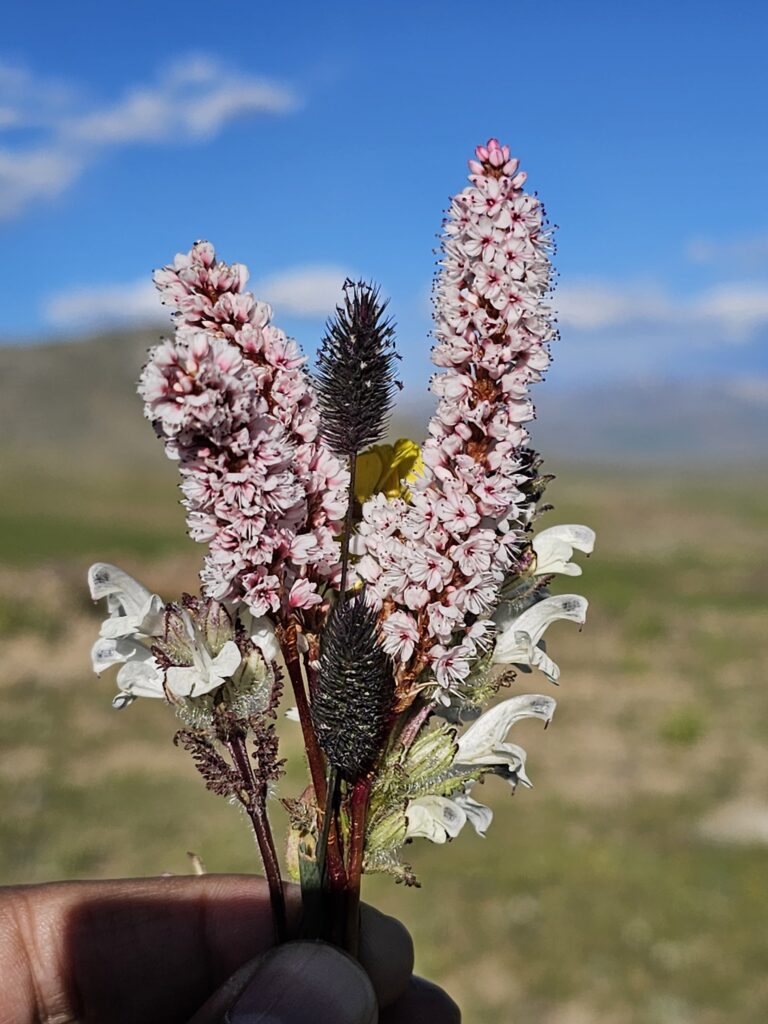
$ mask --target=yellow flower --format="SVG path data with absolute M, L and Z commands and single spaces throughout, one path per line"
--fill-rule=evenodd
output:
M 423 472 L 423 465 L 420 446 L 412 440 L 404 438 L 389 444 L 376 445 L 359 455 L 356 462 L 355 492 L 356 498 L 361 504 L 374 494 L 383 492 L 388 498 L 409 497 L 408 484 L 413 482 Z

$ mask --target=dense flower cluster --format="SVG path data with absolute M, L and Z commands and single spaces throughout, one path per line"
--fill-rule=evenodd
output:
M 360 532 L 365 553 L 356 568 L 368 585 L 369 600 L 384 611 L 383 631 L 387 650 L 399 661 L 401 680 L 414 680 L 428 666 L 444 692 L 459 686 L 470 673 L 472 661 L 491 643 L 495 628 L 489 616 L 498 603 L 501 584 L 513 569 L 535 505 L 525 488 L 532 466 L 525 423 L 534 417 L 528 386 L 540 379 L 550 360 L 547 345 L 556 332 L 545 299 L 550 286 L 550 237 L 540 201 L 522 190 L 525 178 L 506 147 L 493 140 L 476 150 L 477 159 L 470 162 L 470 185 L 453 199 L 444 229 L 441 269 L 436 283 L 433 361 L 445 371 L 434 376 L 431 387 L 439 400 L 422 453 L 426 469 L 414 486 L 411 501 L 375 495 L 364 506 Z
M 153 349 L 139 385 L 147 416 L 165 442 L 169 456 L 178 459 L 191 537 L 210 546 L 201 576 L 208 594 L 218 599 L 242 599 L 256 616 L 291 608 L 308 608 L 320 601 L 317 582 L 336 578 L 340 551 L 336 537 L 346 510 L 348 472 L 319 439 L 316 403 L 296 344 L 270 322 L 272 309 L 245 290 L 247 268 L 218 261 L 209 242 L 199 242 L 154 276 L 163 301 L 175 309 L 176 335 Z

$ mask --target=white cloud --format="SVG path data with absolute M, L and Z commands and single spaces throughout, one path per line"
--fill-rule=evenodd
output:
M 750 368 L 760 361 L 759 350 L 768 331 L 768 284 L 746 283 L 720 284 L 687 296 L 676 295 L 656 284 L 612 283 L 604 281 L 587 281 L 558 287 L 551 304 L 558 314 L 562 337 L 553 347 L 552 383 L 585 386 L 625 379 L 642 380 L 749 374 Z
M 768 263 L 768 233 L 765 233 L 739 239 L 717 241 L 701 237 L 691 240 L 686 247 L 686 254 L 691 262 L 701 265 L 716 265 L 720 267 L 737 265 L 742 268 L 759 266 Z
M 625 286 L 596 281 L 586 281 L 581 283 L 559 286 L 553 303 L 558 312 L 559 323 L 564 327 L 572 327 L 583 330 L 592 330 L 615 326 L 626 321 L 668 315 L 669 301 L 657 291 L 639 286 Z
M 112 325 L 121 326 L 169 322 L 169 312 L 161 303 L 152 281 L 142 280 L 135 282 L 85 286 L 53 294 L 43 304 L 43 314 L 49 326 L 63 330 L 91 329 Z M 348 274 L 342 268 L 321 265 L 294 268 L 255 282 L 251 289 L 257 297 L 273 304 L 276 323 L 287 316 L 305 319 L 323 318 L 332 312 L 341 295 L 342 286 Z
M 19 152 L 0 148 L 0 219 L 10 218 L 38 200 L 54 198 L 72 184 L 82 172 L 82 163 L 74 155 L 63 150 L 41 148 Z
M 752 337 L 756 331 L 768 325 L 768 281 L 764 284 L 756 284 L 750 283 L 721 285 L 700 296 L 690 309 L 690 314 L 696 322 L 705 322 L 717 326 L 723 333 L 725 340 L 744 341 Z
M 78 90 L 70 83 L 51 77 L 34 76 L 29 70 L 21 66 L 0 62 L 0 129 L 34 129 L 53 126 L 61 116 L 75 107 L 79 101 Z
M 126 325 L 156 322 L 169 317 L 161 304 L 156 290 L 152 282 L 140 281 L 134 283 L 84 287 L 54 294 L 44 304 L 43 312 L 46 320 L 52 327 L 69 330 L 88 329 L 110 325 Z
M 96 145 L 112 145 L 151 142 L 179 142 L 211 138 L 231 120 L 249 114 L 285 114 L 297 109 L 298 99 L 293 90 L 265 79 L 235 73 L 219 66 L 209 59 L 194 56 L 171 67 L 154 86 L 133 89 L 120 101 L 71 120 L 63 125 L 64 134 L 73 139 Z
M 768 327 L 768 284 L 748 282 L 718 285 L 689 297 L 673 296 L 654 286 L 610 284 L 605 282 L 592 281 L 560 287 L 556 293 L 554 302 L 561 327 L 585 331 L 604 331 L 639 326 L 698 331 L 699 342 L 704 345 L 726 342 L 738 343 L 750 340 L 757 330 Z
M 86 103 L 69 84 L 36 78 L 24 69 L 0 63 L 0 136 L 19 129 L 36 132 L 35 146 L 4 145 L 0 152 L 0 218 L 7 219 L 67 189 L 107 148 L 140 144 L 172 144 L 200 142 L 211 139 L 237 118 L 260 115 L 285 115 L 297 109 L 301 100 L 291 88 L 275 81 L 234 70 L 208 56 L 192 55 L 168 67 L 153 84 L 135 86 L 113 103 Z
M 756 375 L 736 377 L 725 383 L 725 394 L 753 405 L 768 406 L 768 376 L 757 374 Z
M 254 283 L 253 290 L 256 296 L 269 302 L 275 309 L 276 318 L 286 315 L 310 319 L 322 318 L 332 313 L 342 294 L 344 279 L 355 276 L 341 268 L 333 266 L 316 265 L 290 269 L 262 279 Z

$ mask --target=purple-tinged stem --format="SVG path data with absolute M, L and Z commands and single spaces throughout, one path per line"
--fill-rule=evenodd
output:
M 427 702 L 418 711 L 417 710 L 405 724 L 399 738 L 399 743 L 406 752 L 409 749 L 425 722 L 433 711 L 435 706 L 433 702 Z
M 313 786 L 318 809 L 325 807 L 327 794 L 324 761 L 314 730 L 297 646 L 296 623 L 292 622 L 286 631 L 283 651 L 297 706 Z M 344 888 L 345 876 L 343 862 L 340 851 L 337 828 L 331 827 L 329 834 L 327 857 L 328 874 L 334 888 Z
M 259 848 L 268 885 L 276 944 L 282 943 L 287 937 L 285 899 L 279 863 L 266 811 L 266 786 L 256 781 L 248 754 L 245 739 L 241 734 L 227 737 L 226 744 L 234 764 L 242 778 L 244 787 L 241 800 L 250 819 Z

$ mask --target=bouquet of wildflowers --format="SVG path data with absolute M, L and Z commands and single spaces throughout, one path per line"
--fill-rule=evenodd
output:
M 554 619 L 584 623 L 587 603 L 580 595 L 549 595 L 553 574 L 579 575 L 572 551 L 592 552 L 594 533 L 582 525 L 555 526 L 534 534 L 546 482 L 525 425 L 535 416 L 528 387 L 543 377 L 556 327 L 548 304 L 552 242 L 542 203 L 524 189 L 526 177 L 507 149 L 492 138 L 470 161 L 469 185 L 450 202 L 434 294 L 433 392 L 439 399 L 423 446 L 405 440 L 383 444 L 398 384 L 393 323 L 375 286 L 347 281 L 310 376 L 296 344 L 271 322 L 272 310 L 246 290 L 247 269 L 218 260 L 210 243 L 199 242 L 154 276 L 163 301 L 174 310 L 175 334 L 152 350 L 138 385 L 147 416 L 179 471 L 190 536 L 207 547 L 199 593 L 166 602 L 113 565 L 98 563 L 88 573 L 92 597 L 106 599 L 109 615 L 91 652 L 96 673 L 118 664 L 116 708 L 144 696 L 171 703 L 181 723 L 175 742 L 189 751 L 208 788 L 242 806 L 252 824 L 270 890 L 276 934 L 284 937 L 285 912 L 282 874 L 268 815 L 282 771 L 276 724 L 286 679 L 290 684 L 310 772 L 306 790 L 281 799 L 291 818 L 285 863 L 303 887 L 305 935 L 326 937 L 355 951 L 361 874 L 381 870 L 408 884 L 418 884 L 401 851 L 416 837 L 444 844 L 468 824 L 485 835 L 493 812 L 473 796 L 475 786 L 491 773 L 528 787 L 525 750 L 506 739 L 512 726 L 525 717 L 550 722 L 556 701 L 537 692 L 496 698 L 520 670 L 556 683 L 560 672 L 541 639 Z

